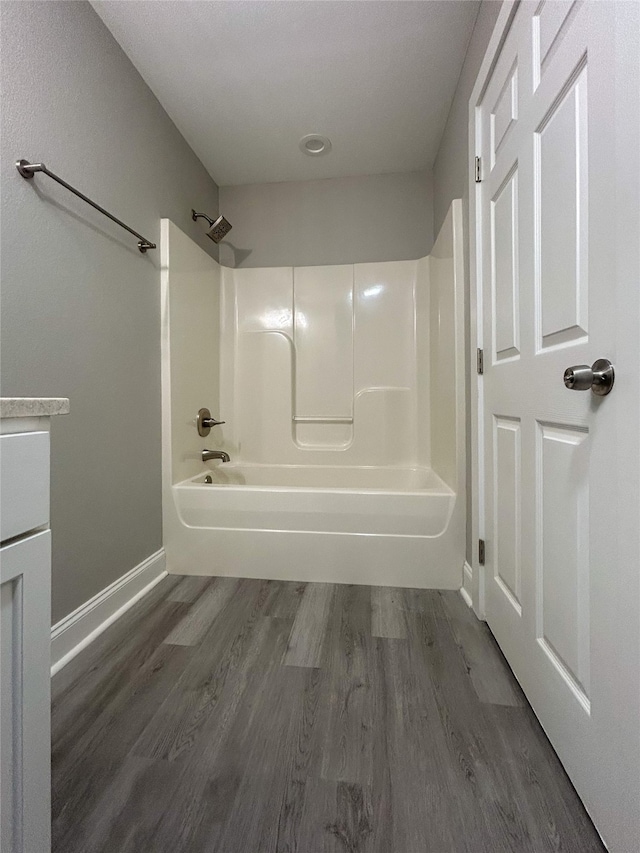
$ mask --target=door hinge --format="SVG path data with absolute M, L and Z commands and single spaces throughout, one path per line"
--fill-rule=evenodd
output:
M 475 182 L 479 184 L 482 180 L 481 175 L 481 158 L 477 156 L 475 158 Z
M 479 539 L 478 544 L 478 559 L 479 565 L 484 566 L 485 564 L 485 542 L 483 539 Z
M 484 362 L 483 349 L 479 348 L 477 350 L 477 375 L 483 375 L 484 371 Z

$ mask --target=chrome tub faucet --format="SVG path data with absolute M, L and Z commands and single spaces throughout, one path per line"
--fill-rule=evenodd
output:
M 223 463 L 230 462 L 230 456 L 226 452 L 218 450 L 211 450 L 203 449 L 201 455 L 202 461 L 204 462 L 216 459 L 220 459 Z

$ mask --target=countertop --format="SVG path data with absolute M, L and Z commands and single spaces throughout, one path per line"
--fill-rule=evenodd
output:
M 0 418 L 43 417 L 70 413 L 70 404 L 68 398 L 35 398 L 21 397 L 15 398 L 5 397 L 0 399 Z

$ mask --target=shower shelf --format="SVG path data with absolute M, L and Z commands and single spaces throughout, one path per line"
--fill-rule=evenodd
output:
M 353 424 L 353 417 L 298 417 L 294 416 L 292 419 L 294 423 L 311 424 L 317 423 L 338 424 Z

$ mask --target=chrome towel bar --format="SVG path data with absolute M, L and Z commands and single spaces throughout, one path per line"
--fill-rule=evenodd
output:
M 138 238 L 138 247 L 141 253 L 145 253 L 149 249 L 156 249 L 156 244 L 148 240 L 88 197 L 48 169 L 44 163 L 30 163 L 26 160 L 22 159 L 16 162 L 16 167 L 21 176 L 26 179 L 32 179 L 37 171 L 45 174 L 90 205 L 124 229 L 133 235 Z

